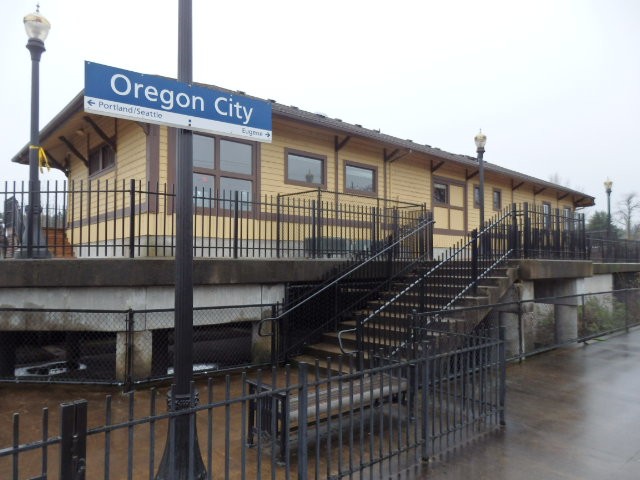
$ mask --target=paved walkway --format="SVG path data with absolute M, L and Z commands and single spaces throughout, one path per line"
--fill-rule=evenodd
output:
M 587 346 L 575 345 L 531 358 L 522 363 L 509 366 L 507 372 L 507 425 L 504 430 L 430 465 L 410 472 L 405 472 L 404 478 L 496 480 L 502 479 L 521 480 L 628 480 L 640 478 L 640 329 L 627 334 L 618 335 L 602 341 L 591 341 Z

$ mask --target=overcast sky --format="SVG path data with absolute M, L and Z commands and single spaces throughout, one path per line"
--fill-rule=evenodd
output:
M 597 209 L 607 210 L 603 182 L 608 176 L 613 182 L 612 211 L 625 193 L 640 192 L 640 0 L 541 0 L 531 2 L 509 0 L 333 1 L 227 1 L 194 0 L 194 81 L 224 87 L 311 111 L 460 154 L 475 155 L 474 136 L 480 127 L 488 138 L 484 160 L 546 180 L 557 177 L 561 183 L 596 197 Z M 52 24 L 41 63 L 41 127 L 45 125 L 84 87 L 84 60 L 144 73 L 177 77 L 177 0 L 111 0 L 107 2 L 72 0 L 42 0 L 40 11 Z M 30 101 L 30 60 L 22 18 L 35 9 L 35 1 L 15 0 L 2 2 L 0 20 L 1 76 L 0 118 L 2 137 L 0 144 L 0 181 L 28 179 L 28 167 L 14 165 L 9 160 L 28 142 Z M 44 174 L 41 179 L 63 179 L 62 175 Z

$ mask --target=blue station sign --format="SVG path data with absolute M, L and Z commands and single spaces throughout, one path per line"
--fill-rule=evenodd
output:
M 144 122 L 170 126 L 208 133 L 215 133 L 263 142 L 271 142 L 272 134 L 272 111 L 270 102 L 196 85 L 191 85 L 164 77 L 143 74 L 90 62 L 85 62 L 85 89 L 84 106 L 86 112 Z

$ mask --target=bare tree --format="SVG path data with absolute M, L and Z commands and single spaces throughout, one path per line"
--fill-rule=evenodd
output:
M 554 184 L 563 186 L 568 187 L 570 187 L 570 181 L 571 180 L 562 178 L 557 172 L 553 173 L 554 174 L 549 175 L 549 181 Z
M 616 213 L 619 220 L 618 221 L 623 227 L 626 233 L 626 239 L 632 239 L 638 231 L 637 224 L 634 228 L 633 219 L 636 210 L 640 209 L 640 203 L 635 192 L 624 195 L 623 199 L 618 204 L 620 207 Z

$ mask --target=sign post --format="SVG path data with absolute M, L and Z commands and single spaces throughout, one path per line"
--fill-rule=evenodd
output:
M 174 127 L 178 129 L 176 173 L 176 224 L 174 348 L 174 384 L 168 399 L 169 410 L 172 414 L 169 423 L 168 438 L 155 480 L 203 480 L 207 474 L 200 452 L 193 409 L 198 403 L 198 391 L 192 391 L 193 365 L 193 131 L 219 134 L 262 142 L 272 142 L 271 102 L 192 84 L 192 0 L 179 0 L 178 23 L 178 80 L 143 74 L 90 62 L 85 62 L 85 91 L 84 104 L 86 112 L 119 118 Z

